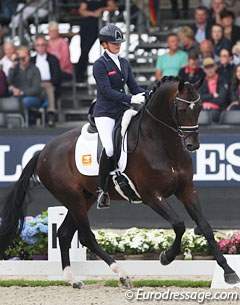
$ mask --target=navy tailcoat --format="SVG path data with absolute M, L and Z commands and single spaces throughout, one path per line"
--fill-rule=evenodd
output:
M 122 115 L 125 110 L 130 108 L 131 100 L 132 95 L 126 94 L 124 87 L 126 83 L 128 87 L 130 92 L 130 93 L 134 95 L 145 91 L 144 89 L 138 86 L 134 77 L 130 63 L 124 58 L 119 58 L 121 69 L 121 71 L 114 62 L 106 52 L 94 63 L 93 68 L 93 75 L 96 81 L 97 87 L 97 95 L 96 104 L 93 111 L 93 117 L 99 117 L 106 116 L 114 119 L 118 119 Z

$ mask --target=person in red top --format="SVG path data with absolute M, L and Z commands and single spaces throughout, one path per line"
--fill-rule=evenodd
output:
M 58 23 L 54 21 L 50 21 L 48 25 L 48 30 L 49 38 L 47 48 L 47 52 L 57 57 L 59 61 L 61 70 L 61 77 L 62 81 L 68 81 L 72 79 L 73 68 L 70 59 L 70 52 L 68 42 L 63 38 L 59 36 Z
M 205 80 L 199 90 L 199 93 L 203 102 L 203 109 L 207 109 L 211 111 L 212 117 L 213 122 L 218 122 L 220 115 L 221 111 L 226 108 L 228 103 L 227 99 L 228 89 L 228 85 L 225 78 L 221 77 L 216 73 L 217 67 L 215 62 L 213 58 L 206 58 L 203 62 L 203 67 L 206 74 Z
M 194 83 L 199 80 L 204 78 L 205 76 L 205 74 L 203 70 L 199 65 L 199 57 L 198 53 L 194 52 L 191 52 L 188 56 L 188 65 L 185 67 L 181 68 L 179 72 L 179 76 L 186 81 L 187 81 L 193 84 Z

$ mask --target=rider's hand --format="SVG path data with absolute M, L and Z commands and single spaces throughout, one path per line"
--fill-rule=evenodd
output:
M 131 103 L 141 104 L 145 102 L 145 92 L 143 92 L 132 96 L 131 99 Z

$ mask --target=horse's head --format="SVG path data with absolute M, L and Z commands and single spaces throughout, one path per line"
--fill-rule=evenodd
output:
M 149 96 L 150 96 L 149 102 L 147 102 L 146 110 L 150 117 L 162 125 L 176 133 L 183 138 L 184 144 L 187 150 L 194 151 L 199 148 L 198 131 L 198 119 L 202 106 L 200 96 L 197 91 L 202 84 L 202 80 L 198 81 L 194 84 L 180 80 L 178 78 L 170 76 L 171 77 L 165 77 L 158 83 L 154 87 Z
M 183 138 L 185 146 L 189 151 L 194 151 L 199 148 L 198 129 L 198 120 L 199 116 L 202 106 L 201 98 L 197 91 L 200 87 L 202 83 L 202 79 L 198 81 L 194 84 L 180 80 L 178 85 L 178 89 L 174 99 L 173 106 L 173 116 L 175 117 L 177 128 L 180 134 Z

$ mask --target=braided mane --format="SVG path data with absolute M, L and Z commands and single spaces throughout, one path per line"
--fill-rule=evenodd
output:
M 180 81 L 180 78 L 177 76 L 164 76 L 161 80 L 155 83 L 152 88 L 149 92 L 149 93 L 146 97 L 146 102 L 148 102 L 153 96 L 157 90 L 160 86 L 167 82 L 171 82 Z

